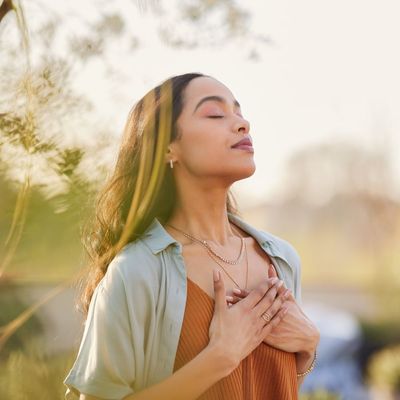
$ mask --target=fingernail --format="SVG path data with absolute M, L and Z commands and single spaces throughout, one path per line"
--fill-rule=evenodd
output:
M 226 299 L 227 301 L 232 303 L 233 301 L 234 300 L 232 296 L 226 296 Z
M 290 288 L 289 290 L 288 288 L 284 294 L 284 298 L 286 299 L 290 296 L 291 292 Z
M 214 282 L 218 282 L 220 278 L 220 274 L 218 270 L 213 270 L 213 276 Z
M 235 288 L 234 287 L 233 292 L 237 294 L 241 294 L 241 290 L 237 288 Z

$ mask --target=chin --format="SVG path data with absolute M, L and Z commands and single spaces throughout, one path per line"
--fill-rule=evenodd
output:
M 256 169 L 256 167 L 254 163 L 244 166 L 239 170 L 235 171 L 235 181 L 242 180 L 250 177 L 255 173 Z

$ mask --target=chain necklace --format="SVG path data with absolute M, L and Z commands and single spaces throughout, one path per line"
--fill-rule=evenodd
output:
M 167 224 L 167 225 L 176 230 L 180 232 L 185 236 L 193 241 L 197 242 L 203 246 L 210 252 L 215 256 L 227 264 L 236 265 L 241 261 L 243 254 L 244 246 L 244 242 L 245 242 L 243 237 L 240 237 L 241 241 L 241 245 L 240 252 L 236 260 L 230 260 L 222 256 L 215 252 L 207 241 L 196 238 L 193 236 L 169 224 Z
M 208 252 L 209 256 L 222 268 L 225 273 L 229 278 L 236 286 L 238 289 L 242 290 L 242 288 L 240 286 L 232 277 L 222 265 L 212 254 L 213 253 Z M 247 249 L 245 241 L 244 242 L 244 250 L 246 261 L 246 275 L 245 288 L 244 288 L 247 292 L 248 278 L 248 260 Z
M 192 236 L 176 228 L 169 224 L 166 224 L 169 226 L 175 229 L 183 234 L 192 240 L 201 244 L 206 248 L 207 252 L 207 253 L 222 269 L 231 281 L 235 284 L 238 289 L 242 289 L 240 286 L 232 277 L 228 272 L 217 259 L 216 257 L 220 258 L 220 256 L 214 253 L 210 247 L 203 244 L 207 241 L 205 241 L 195 238 Z M 247 249 L 245 241 L 243 237 L 241 237 L 242 244 L 241 253 L 244 248 L 244 252 L 246 260 L 246 273 L 245 290 L 247 290 L 248 280 L 248 260 Z M 235 262 L 236 265 L 239 262 Z

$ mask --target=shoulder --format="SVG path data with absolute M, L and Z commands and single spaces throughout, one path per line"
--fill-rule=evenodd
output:
M 242 218 L 232 214 L 229 214 L 229 218 L 238 226 L 254 238 L 263 247 L 267 248 L 269 253 L 284 260 L 291 268 L 295 270 L 300 268 L 300 258 L 298 253 L 294 246 L 286 240 L 267 231 L 259 229 L 246 222 Z
M 295 297 L 298 302 L 301 303 L 301 261 L 299 253 L 291 243 L 284 239 L 264 230 L 259 231 L 263 238 L 264 244 L 267 248 L 269 253 L 281 260 L 280 265 L 283 278 L 289 288 L 292 288 Z
M 111 261 L 101 282 L 102 288 L 108 292 L 123 292 L 132 293 L 132 290 L 139 286 L 151 288 L 155 286 L 154 283 L 158 281 L 160 275 L 161 263 L 158 256 L 152 253 L 150 249 L 145 245 L 140 238 L 134 242 L 129 243 L 120 250 Z
M 298 252 L 294 246 L 288 241 L 282 238 L 264 230 L 260 230 L 260 232 L 265 238 L 266 242 L 270 244 L 277 256 L 279 256 L 285 260 L 286 260 L 288 264 L 292 267 L 296 269 L 300 269 L 300 262 L 301 264 L 300 256 Z

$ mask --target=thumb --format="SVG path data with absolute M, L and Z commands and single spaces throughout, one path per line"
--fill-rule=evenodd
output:
M 278 277 L 275 269 L 272 263 L 271 263 L 268 270 L 268 277 L 271 278 Z
M 214 287 L 215 301 L 215 311 L 217 312 L 221 312 L 225 310 L 227 306 L 225 296 L 225 291 L 224 282 L 218 269 L 214 269 L 213 272 Z

